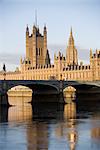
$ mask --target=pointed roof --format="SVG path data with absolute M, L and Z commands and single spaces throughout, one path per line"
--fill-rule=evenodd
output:
M 73 37 L 73 33 L 72 28 L 71 26 L 70 33 L 70 38 L 71 38 L 75 39 Z
M 73 36 L 72 27 L 71 27 L 69 39 L 69 45 L 74 45 L 74 40 Z
M 72 32 L 72 28 L 71 26 L 70 35 L 71 36 L 73 36 Z
M 47 48 L 46 59 L 46 64 L 50 64 L 50 59 L 49 50 Z
M 29 28 L 27 23 L 26 32 L 29 32 Z

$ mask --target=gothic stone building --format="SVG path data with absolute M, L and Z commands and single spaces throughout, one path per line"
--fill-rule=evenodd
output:
M 100 80 L 100 50 L 95 50 L 97 51 L 93 54 L 91 49 L 90 51 L 90 64 L 86 65 L 83 65 L 83 63 L 78 64 L 78 57 L 77 50 L 75 46 L 74 41 L 72 30 L 71 28 L 71 30 L 67 48 L 66 49 L 66 56 L 63 56 L 60 51 L 57 56 L 55 53 L 54 58 L 54 64 L 51 64 L 50 60 L 49 51 L 47 48 L 47 29 L 45 25 L 43 31 L 43 36 L 40 32 L 38 27 L 34 25 L 33 28 L 32 34 L 30 35 L 28 26 L 27 25 L 26 32 L 26 56 L 23 60 L 21 57 L 20 63 L 20 67 L 14 72 L 5 72 L 5 74 L 2 70 L 0 73 L 0 79 L 2 79 L 6 78 L 6 80 L 48 80 L 52 79 L 61 80 L 72 80 L 89 81 Z

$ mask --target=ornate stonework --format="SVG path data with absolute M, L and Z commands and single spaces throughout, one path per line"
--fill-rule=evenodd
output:
M 86 65 L 81 64 L 83 63 L 78 64 L 78 58 L 77 49 L 75 48 L 73 35 L 72 32 L 72 28 L 71 30 L 67 48 L 66 51 L 66 57 L 62 55 L 60 51 L 57 56 L 55 54 L 54 57 L 54 62 L 53 66 L 50 62 L 49 50 L 47 48 L 47 30 L 46 26 L 44 26 L 43 35 L 40 33 L 39 28 L 38 28 L 35 26 L 33 26 L 33 31 L 31 35 L 29 35 L 29 29 L 27 25 L 26 32 L 26 58 L 24 59 L 21 58 L 20 63 L 20 67 L 14 72 L 7 72 L 1 71 L 0 74 L 0 78 L 1 80 L 5 78 L 7 80 L 48 80 L 52 79 L 61 80 L 74 80 L 87 81 L 91 81 L 100 80 L 100 50 L 96 50 L 96 51 L 93 55 L 92 52 L 91 48 L 90 50 L 90 64 Z

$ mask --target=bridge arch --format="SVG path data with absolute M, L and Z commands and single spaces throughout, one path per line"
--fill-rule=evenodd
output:
M 15 81 L 17 80 L 13 81 L 7 81 L 7 88 L 8 90 L 14 87 L 19 85 L 23 86 L 28 87 L 34 91 L 34 88 L 35 90 L 37 86 L 38 88 L 40 87 L 45 88 L 44 90 L 46 91 L 48 86 L 49 89 L 53 89 L 56 93 L 57 95 L 59 92 L 59 86 L 57 86 L 57 84 L 53 82 L 47 81 L 49 82 L 45 81 L 43 81 L 39 80 L 41 81 L 32 80 L 28 80 L 22 81 L 24 80 L 17 81 L 19 80 Z
M 33 97 L 36 95 L 52 95 L 50 96 L 54 95 L 58 95 L 59 93 L 59 88 L 55 85 L 49 83 L 37 82 L 36 81 L 34 82 L 25 81 L 27 82 L 23 81 L 25 82 L 20 82 L 12 81 L 14 82 L 9 82 L 7 90 L 9 94 L 9 91 L 10 89 L 18 87 L 19 85 L 22 86 L 23 86 L 32 90 L 32 103 L 33 101 Z
M 91 84 L 88 83 L 88 84 L 84 82 L 76 81 L 68 81 L 64 83 L 63 90 L 67 87 L 70 86 L 74 87 L 76 90 L 76 94 L 77 94 L 83 91 L 86 92 L 88 91 L 86 90 L 92 90 L 90 89 L 95 88 L 98 86 Z
M 8 91 L 12 88 L 19 86 L 21 86 L 26 87 L 30 89 L 34 92 L 34 91 L 37 92 L 34 90 L 39 90 L 39 88 L 44 90 L 44 94 L 46 94 L 47 90 L 51 90 L 47 92 L 52 92 L 49 94 L 55 94 L 53 93 L 58 94 L 59 94 L 59 88 L 54 85 L 41 83 L 36 84 L 38 83 L 33 83 L 29 84 L 31 83 L 27 84 L 21 83 L 19 84 L 12 84 L 8 86 Z M 43 91 L 42 90 L 42 92 L 43 92 Z
M 8 93 L 8 101 L 10 105 L 25 105 L 25 103 L 28 103 L 32 101 L 32 89 L 29 88 L 29 87 L 18 85 L 19 86 L 15 86 L 8 90 L 7 95 Z

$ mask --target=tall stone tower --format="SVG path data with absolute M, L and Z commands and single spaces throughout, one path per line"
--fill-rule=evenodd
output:
M 29 57 L 29 29 L 27 24 L 26 33 L 26 59 L 30 58 Z
M 77 53 L 77 49 L 75 48 L 73 34 L 72 33 L 72 29 L 71 27 L 70 35 L 67 48 L 66 53 L 66 57 L 67 65 L 78 65 L 78 58 Z
M 47 30 L 45 25 L 44 28 L 43 35 L 44 33 L 43 41 L 44 39 L 43 43 L 44 51 L 43 55 L 43 59 L 44 65 L 46 63 L 46 59 L 47 51 Z
M 92 49 L 90 49 L 90 65 L 92 72 L 91 77 L 92 75 L 92 80 L 100 80 L 100 50 L 96 50 L 96 52 L 94 53 L 92 53 Z
M 29 35 L 29 29 L 27 25 L 26 32 L 26 60 L 30 61 L 32 65 L 32 66 L 36 67 L 34 66 L 41 65 L 50 64 L 50 62 L 49 51 L 47 49 L 47 31 L 46 26 L 44 26 L 43 35 L 40 33 L 39 29 L 35 24 L 33 27 L 33 31 L 31 35 Z M 48 58 L 49 60 L 47 60 Z

